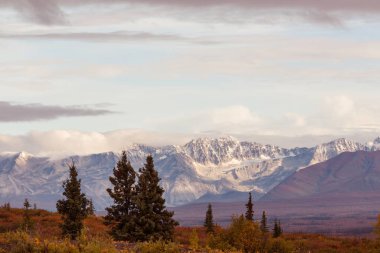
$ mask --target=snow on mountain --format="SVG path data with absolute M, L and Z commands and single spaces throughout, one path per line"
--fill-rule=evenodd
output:
M 322 162 L 334 157 L 344 152 L 364 151 L 376 149 L 375 145 L 367 146 L 345 139 L 340 139 L 311 148 L 304 148 L 286 149 L 275 146 L 248 142 L 241 142 L 232 137 L 224 137 L 216 139 L 206 138 L 195 139 L 182 146 L 167 146 L 159 148 L 136 144 L 127 149 L 127 155 L 136 171 L 142 166 L 147 155 L 152 154 L 156 167 L 162 179 L 161 183 L 165 190 L 165 198 L 169 206 L 181 205 L 201 199 L 206 196 L 237 196 L 242 192 L 253 191 L 256 199 L 270 190 L 297 171 L 310 165 Z M 94 202 L 98 211 L 111 203 L 105 189 L 110 186 L 108 179 L 119 157 L 118 153 L 111 152 L 84 156 L 75 156 L 56 160 L 45 157 L 36 157 L 30 154 L 22 153 L 0 153 L 0 202 L 11 201 L 19 202 L 26 197 L 46 208 L 54 209 L 56 200 L 61 197 L 62 189 L 62 183 L 68 176 L 67 166 L 72 160 L 76 164 L 82 183 L 82 188 Z
M 373 151 L 380 150 L 380 137 L 378 137 L 372 142 L 368 142 L 367 145 L 371 151 Z
M 344 138 L 341 138 L 328 143 L 319 145 L 314 148 L 314 154 L 310 164 L 314 164 L 322 162 L 330 159 L 338 155 L 339 154 L 346 152 L 353 152 L 362 150 L 363 151 L 368 151 L 371 149 L 367 146 Z

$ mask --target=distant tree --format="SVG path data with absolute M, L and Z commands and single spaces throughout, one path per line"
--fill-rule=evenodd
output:
M 206 227 L 206 232 L 209 233 L 214 233 L 214 229 L 215 225 L 213 219 L 213 215 L 212 206 L 210 202 L 208 205 L 208 207 L 206 213 L 204 224 L 205 229 Z
M 283 232 L 281 226 L 281 222 L 279 220 L 275 219 L 274 224 L 273 233 L 273 237 L 276 238 L 281 236 Z
M 61 215 L 63 222 L 61 226 L 62 230 L 62 235 L 71 237 L 69 239 L 75 240 L 79 236 L 81 231 L 83 227 L 83 220 L 86 218 L 87 214 L 88 201 L 84 193 L 81 192 L 81 181 L 78 177 L 76 166 L 75 166 L 74 161 L 69 167 L 69 178 L 63 182 L 63 186 L 64 190 L 63 195 L 66 199 L 58 200 L 56 206 L 58 211 Z
M 265 211 L 263 211 L 262 216 L 260 223 L 260 228 L 263 233 L 267 233 L 269 231 L 268 228 L 267 223 L 267 219 Z
M 253 221 L 254 212 L 253 209 L 252 195 L 250 191 L 249 194 L 249 196 L 247 204 L 245 205 L 246 207 L 246 211 L 245 218 L 248 220 Z
M 21 226 L 23 230 L 27 231 L 31 231 L 33 228 L 34 223 L 32 219 L 31 220 L 30 208 L 31 206 L 27 198 L 26 198 L 23 205 L 24 206 L 23 213 L 23 220 Z
M 281 225 L 281 221 L 279 219 L 278 223 L 279 235 L 281 236 L 283 234 L 283 230 Z
M 89 199 L 87 205 L 86 212 L 87 210 L 87 215 L 91 216 L 95 215 L 95 208 L 93 204 L 93 200 L 91 199 Z
M 33 209 L 36 210 L 37 210 L 37 204 L 35 202 L 33 205 Z
M 375 229 L 374 231 L 376 235 L 378 240 L 380 240 L 380 215 L 378 215 L 377 222 L 375 225 Z
M 157 240 L 161 239 L 167 241 L 173 239 L 174 229 L 178 224 L 173 218 L 174 213 L 167 210 L 165 206 L 165 200 L 163 197 L 164 189 L 159 185 L 160 179 L 154 165 L 153 158 L 150 154 L 146 160 L 144 167 L 139 170 L 138 182 L 136 186 L 136 197 L 135 199 L 136 209 L 135 213 L 137 218 L 136 221 L 136 230 L 135 239 L 138 241 Z
M 11 207 L 10 203 L 8 201 L 7 203 L 3 203 L 5 204 L 0 208 L 3 208 L 9 211 L 10 211 Z
M 105 223 L 111 227 L 111 233 L 114 238 L 118 240 L 127 240 L 134 241 L 136 226 L 135 222 L 136 220 L 136 203 L 135 205 L 136 196 L 135 185 L 136 173 L 127 157 L 126 151 L 122 151 L 122 154 L 116 166 L 113 170 L 113 176 L 109 177 L 109 179 L 114 188 L 106 190 L 115 203 L 111 206 L 106 208 L 107 214 L 105 217 Z

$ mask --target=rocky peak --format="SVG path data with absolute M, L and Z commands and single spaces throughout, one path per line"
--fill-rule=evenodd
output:
M 379 144 L 380 146 L 380 137 L 377 137 L 373 142 L 373 144 Z
M 221 163 L 230 161 L 234 158 L 234 151 L 241 148 L 238 140 L 232 137 L 222 137 L 218 138 L 201 138 L 193 140 L 186 144 L 185 144 L 183 148 L 185 153 L 197 162 L 203 164 L 213 164 L 217 165 Z
M 339 154 L 346 152 L 353 152 L 361 150 L 367 150 L 369 149 L 365 146 L 361 144 L 351 140 L 345 138 L 341 138 L 331 141 L 332 142 L 322 144 L 315 147 L 313 157 L 311 161 L 311 164 L 319 163 L 319 162 L 327 160 L 338 155 Z

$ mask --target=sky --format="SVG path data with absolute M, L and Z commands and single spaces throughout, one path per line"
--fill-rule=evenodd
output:
M 183 144 L 192 138 L 203 136 L 231 135 L 240 139 L 276 144 L 287 147 L 311 145 L 343 136 L 365 142 L 380 135 L 380 84 L 380 2 L 376 0 L 233 0 L 48 0 L 0 0 L 0 152 L 24 150 L 35 154 L 47 154 L 63 152 L 88 153 L 122 149 L 134 142 L 152 145 Z

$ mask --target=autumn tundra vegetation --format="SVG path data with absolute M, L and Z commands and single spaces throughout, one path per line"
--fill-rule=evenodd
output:
M 153 157 L 148 156 L 143 167 L 136 172 L 127 158 L 126 152 L 122 152 L 121 158 L 113 170 L 113 174 L 110 178 L 111 188 L 106 190 L 113 201 L 112 205 L 106 208 L 106 216 L 96 216 L 93 204 L 81 190 L 81 181 L 78 177 L 77 169 L 73 161 L 69 166 L 69 178 L 63 182 L 63 198 L 56 203 L 57 213 L 39 209 L 35 203 L 32 207 L 27 198 L 23 208 L 12 208 L 9 202 L 0 207 L 0 253 L 115 253 L 119 252 L 130 253 L 151 253 L 202 252 L 219 253 L 223 252 L 240 253 L 270 253 L 347 252 L 380 252 L 380 217 L 374 227 L 374 238 L 338 238 L 312 234 L 296 234 L 284 233 L 280 220 L 275 219 L 269 224 L 266 212 L 261 213 L 260 218 L 255 218 L 254 207 L 251 193 L 249 193 L 245 214 L 232 216 L 230 225 L 226 227 L 219 226 L 214 222 L 212 205 L 210 202 L 205 210 L 205 217 L 203 226 L 195 227 L 181 227 L 173 218 L 174 213 L 167 210 L 163 196 L 164 190 L 159 184 L 160 179 L 154 167 Z

